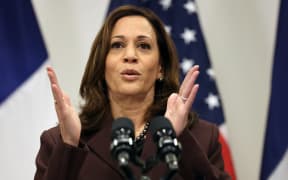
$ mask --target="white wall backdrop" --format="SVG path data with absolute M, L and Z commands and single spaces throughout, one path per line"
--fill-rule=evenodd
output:
M 263 140 L 270 89 L 270 81 L 274 43 L 274 39 L 278 12 L 279 0 L 270 1 L 268 0 L 240 0 L 242 1 L 220 0 L 215 1 L 209 0 L 198 0 L 200 19 L 210 54 L 211 60 L 215 70 L 219 89 L 222 97 L 228 128 L 231 147 L 238 179 L 243 180 L 257 180 L 260 168 Z M 79 101 L 78 91 L 80 82 L 84 68 L 90 49 L 91 44 L 103 20 L 109 0 L 103 0 L 99 1 L 91 0 L 80 1 L 62 0 L 64 1 L 52 0 L 47 1 L 39 0 L 33 0 L 33 2 L 49 53 L 52 63 L 58 74 L 62 87 L 70 96 L 74 104 L 77 105 Z

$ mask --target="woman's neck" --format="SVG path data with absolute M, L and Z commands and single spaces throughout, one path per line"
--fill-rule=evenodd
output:
M 144 117 L 146 112 L 149 107 L 153 102 L 154 95 L 138 96 L 121 96 L 117 95 L 109 94 L 111 108 L 113 117 L 115 118 L 122 117 L 126 117 L 132 120 L 134 124 L 135 130 L 135 137 L 137 137 L 143 130 L 146 122 L 145 121 Z

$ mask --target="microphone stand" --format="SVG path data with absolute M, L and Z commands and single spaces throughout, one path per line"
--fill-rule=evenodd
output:
M 169 170 L 164 177 L 163 180 L 168 180 L 172 179 L 172 177 L 176 174 L 179 169 L 178 160 L 176 156 L 172 153 L 168 153 L 165 157 L 166 163 L 167 161 L 167 165 L 169 169 Z
M 121 152 L 118 157 L 119 166 L 121 170 L 125 176 L 127 180 L 135 180 L 135 178 L 132 171 L 129 166 L 129 154 L 126 152 Z
M 157 156 L 153 156 L 149 158 L 145 161 L 145 162 L 139 158 L 137 156 L 134 160 L 133 163 L 142 169 L 142 174 L 140 180 L 150 180 L 150 177 L 146 176 L 145 174 L 146 174 L 156 165 L 160 162 L 160 160 Z M 169 169 L 165 175 L 165 176 L 160 179 L 162 180 L 171 180 L 177 172 L 179 169 L 178 163 L 177 159 L 171 158 L 168 160 L 167 158 L 167 165 Z M 170 157 L 172 156 L 168 156 L 166 157 Z
M 140 180 L 151 180 L 151 178 L 150 177 L 145 175 L 146 174 L 156 165 L 160 162 L 160 161 L 159 157 L 155 156 L 153 156 L 144 161 L 137 156 L 136 156 L 131 159 L 132 163 L 140 168 L 141 168 L 141 175 Z M 132 171 L 129 166 L 129 160 L 130 155 L 125 152 L 123 152 L 119 154 L 118 158 L 119 166 L 124 175 L 127 180 L 136 180 L 134 175 Z M 166 162 L 169 170 L 167 172 L 164 177 L 161 177 L 161 180 L 171 180 L 177 172 L 179 168 L 178 162 L 176 156 L 168 156 L 170 155 L 166 156 Z
M 142 172 L 140 179 L 141 180 L 149 180 L 151 179 L 149 176 L 143 175 L 146 174 L 159 162 L 157 158 L 155 157 L 154 156 L 149 158 L 149 159 L 144 162 L 143 160 L 136 156 L 132 162 L 137 166 L 141 168 L 141 174 Z
M 135 180 L 135 178 L 130 168 L 128 167 L 130 166 L 120 166 L 121 171 L 123 172 L 127 180 Z

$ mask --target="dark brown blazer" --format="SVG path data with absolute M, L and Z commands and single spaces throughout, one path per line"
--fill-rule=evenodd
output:
M 82 147 L 74 147 L 64 143 L 61 138 L 59 128 L 55 127 L 43 132 L 41 136 L 41 145 L 36 160 L 36 164 L 37 168 L 34 179 L 39 180 L 93 180 L 97 179 L 106 180 L 116 180 L 125 179 L 117 164 L 112 158 L 110 154 L 110 136 L 111 132 L 112 118 L 107 118 L 103 123 L 102 128 L 97 132 L 90 136 L 80 137 L 84 145 L 79 145 Z M 185 129 L 178 139 L 182 145 L 182 149 L 180 164 L 180 169 L 173 179 L 185 179 L 189 180 L 198 179 L 226 179 L 231 179 L 224 171 L 224 165 L 221 153 L 221 146 L 218 141 L 218 128 L 214 125 L 205 121 L 200 120 L 190 129 Z M 149 132 L 148 133 L 144 145 L 141 157 L 144 160 L 156 154 L 156 147 Z M 168 167 L 163 163 L 158 163 L 147 175 L 153 180 L 159 180 L 166 172 Z M 132 168 L 137 180 L 140 179 L 141 171 L 136 167 L 132 166 Z

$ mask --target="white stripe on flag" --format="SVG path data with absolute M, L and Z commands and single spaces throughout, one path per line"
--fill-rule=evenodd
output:
M 43 130 L 56 125 L 56 114 L 54 108 L 52 95 L 46 71 L 47 61 L 4 102 L 0 105 L 0 120 L 1 118 L 0 135 L 1 148 L 0 159 L 0 167 L 1 171 L 0 175 L 0 179 L 18 180 L 22 179 L 24 180 L 33 179 L 35 171 L 35 158 L 40 146 L 40 135 Z
M 228 132 L 227 127 L 225 122 L 218 126 L 219 128 L 219 130 L 222 136 L 228 144 Z

